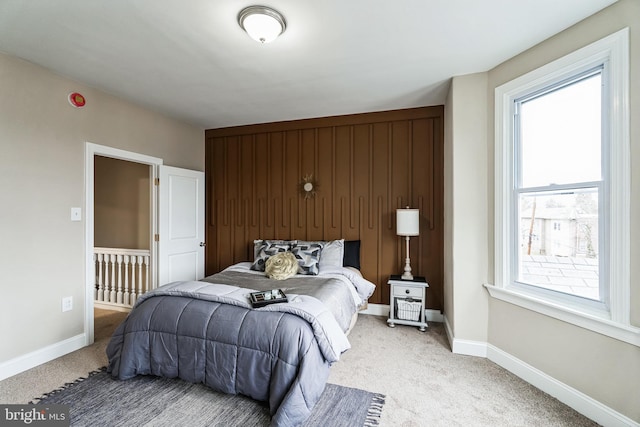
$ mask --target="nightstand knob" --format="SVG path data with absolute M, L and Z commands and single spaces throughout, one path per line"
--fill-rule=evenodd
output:
M 406 289 L 405 292 L 406 294 L 410 294 L 410 290 L 408 289 Z

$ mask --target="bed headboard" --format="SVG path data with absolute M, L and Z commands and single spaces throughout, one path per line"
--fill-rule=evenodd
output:
M 359 270 L 361 269 L 360 260 L 360 240 L 345 240 L 344 245 L 344 249 L 343 266 L 348 267 L 353 267 Z

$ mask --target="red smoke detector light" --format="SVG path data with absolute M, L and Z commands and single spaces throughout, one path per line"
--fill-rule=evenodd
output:
M 86 103 L 86 100 L 82 94 L 75 92 L 70 94 L 68 99 L 72 106 L 79 108 L 84 107 Z

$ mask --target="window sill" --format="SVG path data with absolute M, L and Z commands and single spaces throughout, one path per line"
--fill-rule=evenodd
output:
M 595 332 L 636 346 L 640 347 L 640 328 L 629 325 L 625 325 L 606 319 L 572 309 L 543 299 L 538 298 L 515 291 L 502 288 L 488 284 L 484 285 L 491 297 L 543 314 L 548 316 Z

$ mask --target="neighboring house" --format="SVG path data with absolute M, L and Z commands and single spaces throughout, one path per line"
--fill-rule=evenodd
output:
M 543 255 L 567 257 L 598 257 L 598 229 L 597 216 L 593 214 L 583 213 L 575 209 L 569 208 L 558 207 L 550 208 L 536 209 L 532 225 L 531 208 L 521 213 L 521 250 L 523 254 L 534 255 Z
M 161 158 L 167 165 L 204 170 L 204 130 L 130 103 L 55 74 L 20 59 L 0 54 L 0 78 L 3 86 L 0 104 L 0 263 L 0 379 L 87 345 L 84 308 L 86 288 L 84 281 L 85 224 L 68 220 L 70 207 L 84 207 L 85 141 Z M 640 339 L 622 340 L 488 296 L 483 284 L 492 282 L 495 263 L 493 229 L 495 225 L 494 198 L 499 197 L 494 189 L 494 89 L 500 85 L 625 27 L 630 27 L 631 94 L 632 117 L 637 119 L 640 102 L 640 86 L 637 82 L 640 60 L 640 1 L 622 0 L 486 72 L 452 77 L 445 109 L 445 245 L 444 318 L 453 352 L 489 358 L 561 400 L 610 425 L 640 425 Z M 631 232 L 632 251 L 630 319 L 633 327 L 640 327 L 640 264 L 638 258 L 640 235 L 640 177 L 632 175 Z M 572 226 L 576 234 L 578 253 L 588 253 L 587 222 L 556 221 L 539 215 L 538 229 L 558 233 L 558 245 L 571 238 Z M 632 118 L 630 129 L 632 170 L 640 166 L 640 121 Z M 89 101 L 83 110 L 68 109 L 67 96 L 74 91 L 81 91 Z M 60 299 L 71 295 L 75 303 L 73 311 L 61 312 Z

